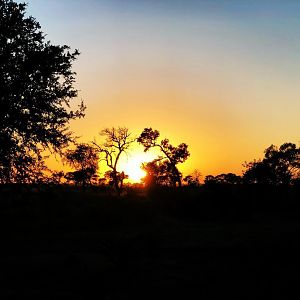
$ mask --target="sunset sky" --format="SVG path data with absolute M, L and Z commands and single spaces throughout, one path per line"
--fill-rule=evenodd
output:
M 76 86 L 87 107 L 86 118 L 71 123 L 71 129 L 86 142 L 94 139 L 103 127 L 126 126 L 137 136 L 146 126 L 158 129 L 163 137 L 168 137 L 174 145 L 185 141 L 189 146 L 191 156 L 181 169 L 186 174 L 197 168 L 203 175 L 230 172 L 242 173 L 242 163 L 262 156 L 264 149 L 272 143 L 278 145 L 288 141 L 299 144 L 300 135 L 300 1 L 296 0 L 207 0 L 203 1 L 181 0 L 28 0 L 27 12 L 39 21 L 49 40 L 55 44 L 66 44 L 79 49 L 81 53 L 73 68 L 78 73 Z

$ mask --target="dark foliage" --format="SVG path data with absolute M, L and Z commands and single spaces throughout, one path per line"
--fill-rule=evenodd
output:
M 189 175 L 183 178 L 183 181 L 190 187 L 199 187 L 202 175 L 200 171 L 196 169 Z
M 295 144 L 291 143 L 285 143 L 279 147 L 272 145 L 265 150 L 265 157 L 261 160 L 255 160 L 251 162 L 245 164 L 246 169 L 243 177 L 245 182 L 248 183 L 271 184 L 271 185 L 290 184 L 292 183 L 294 179 L 299 178 L 300 172 L 300 149 Z
M 161 162 L 159 164 L 156 159 L 151 166 L 149 164 L 149 168 L 154 170 L 156 167 L 156 172 L 158 172 L 158 177 L 164 177 L 164 182 L 171 181 L 172 185 L 175 186 L 177 185 L 181 186 L 181 179 L 182 175 L 177 168 L 177 164 L 182 163 L 188 158 L 190 154 L 188 151 L 188 145 L 184 143 L 180 144 L 176 147 L 170 144 L 168 139 L 164 139 L 159 142 L 157 140 L 161 134 L 156 130 L 151 129 L 153 128 L 145 128 L 141 134 L 137 139 L 138 143 L 143 144 L 145 153 L 152 148 L 159 148 L 163 156 L 160 157 Z M 154 167 L 155 163 L 158 166 Z
M 65 176 L 65 173 L 62 171 L 52 171 L 50 177 L 49 175 L 48 183 L 56 185 L 62 184 L 63 180 Z
M 78 109 L 73 110 L 70 106 L 71 100 L 77 96 L 77 91 L 73 86 L 75 75 L 71 68 L 73 62 L 79 54 L 78 50 L 71 52 L 69 47 L 65 45 L 61 46 L 53 45 L 46 40 L 38 22 L 33 17 L 25 17 L 26 5 L 17 3 L 11 0 L 0 0 L 0 117 L 1 121 L 0 128 L 0 173 L 2 182 L 13 182 L 18 181 L 16 174 L 27 171 L 28 160 L 32 160 L 32 163 L 40 164 L 42 159 L 41 150 L 47 148 L 54 151 L 59 151 L 72 140 L 72 135 L 66 126 L 69 121 L 84 116 L 84 107 L 82 102 Z
M 130 177 L 123 172 L 117 172 L 119 171 L 114 172 L 113 170 L 110 170 L 105 172 L 104 177 L 105 180 L 108 185 L 114 187 L 116 186 L 116 181 L 118 184 L 118 188 L 116 189 L 120 192 L 123 190 L 124 180 L 129 178 Z
M 66 179 L 69 181 L 73 181 L 76 185 L 80 185 L 84 186 L 87 184 L 91 184 L 93 178 L 95 179 L 98 168 L 98 162 L 99 158 L 98 156 L 98 152 L 95 147 L 87 144 L 81 144 L 77 145 L 76 149 L 72 150 L 67 150 L 64 156 L 64 160 L 73 168 L 77 170 L 73 172 L 68 172 L 66 175 Z
M 142 180 L 146 187 L 154 188 L 158 186 L 173 186 L 177 179 L 176 174 L 174 174 L 172 166 L 169 161 L 165 160 L 157 159 L 154 160 L 150 162 L 142 164 L 142 168 L 146 173 L 146 175 Z
M 231 173 L 226 173 L 228 174 L 221 174 L 216 176 L 208 175 L 205 178 L 204 183 L 207 184 L 213 185 L 216 184 L 227 184 L 232 185 L 241 184 L 242 182 L 242 178 L 239 176 L 235 174 Z

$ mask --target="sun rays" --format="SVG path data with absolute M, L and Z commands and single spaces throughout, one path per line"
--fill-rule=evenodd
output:
M 133 183 L 137 183 L 141 182 L 141 179 L 146 176 L 146 172 L 141 168 L 143 163 L 151 161 L 157 157 L 158 156 L 152 153 L 145 153 L 142 151 L 135 151 L 133 152 L 128 154 L 126 158 L 125 155 L 121 161 L 120 160 L 120 165 L 119 170 L 122 171 L 129 176 L 129 181 Z

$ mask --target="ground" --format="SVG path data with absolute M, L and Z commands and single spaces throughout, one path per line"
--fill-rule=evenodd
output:
M 30 297 L 32 299 L 88 299 L 92 298 L 111 299 L 219 299 L 224 297 L 234 299 L 291 299 L 292 292 L 297 291 L 299 276 L 300 220 L 295 213 L 291 216 L 274 214 L 256 213 L 244 220 L 227 218 L 210 220 L 180 217 L 173 213 L 167 213 L 153 204 L 153 200 L 143 196 L 118 197 L 96 192 L 63 192 L 56 198 L 57 192 L 46 191 L 45 194 L 29 192 L 30 196 L 13 197 L 2 202 L 1 214 L 2 241 L 0 262 L 1 286 L 1 299 Z

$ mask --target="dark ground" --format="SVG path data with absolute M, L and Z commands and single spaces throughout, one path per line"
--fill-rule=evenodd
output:
M 10 187 L 1 189 L 0 220 L 2 241 L 0 249 L 0 280 L 1 284 L 0 299 L 26 298 L 37 299 L 192 299 L 297 299 L 300 267 L 300 215 L 297 204 L 298 191 L 285 191 L 279 196 L 278 190 L 260 192 L 245 199 L 245 203 L 237 205 L 236 201 L 245 196 L 239 191 L 219 192 L 191 190 L 158 192 L 145 196 L 143 192 L 133 191 L 119 199 L 105 191 L 94 190 L 80 191 L 65 187 L 45 188 L 40 191 L 33 188 Z M 273 202 L 267 201 L 266 194 L 270 195 Z M 264 195 L 260 202 L 256 195 Z

